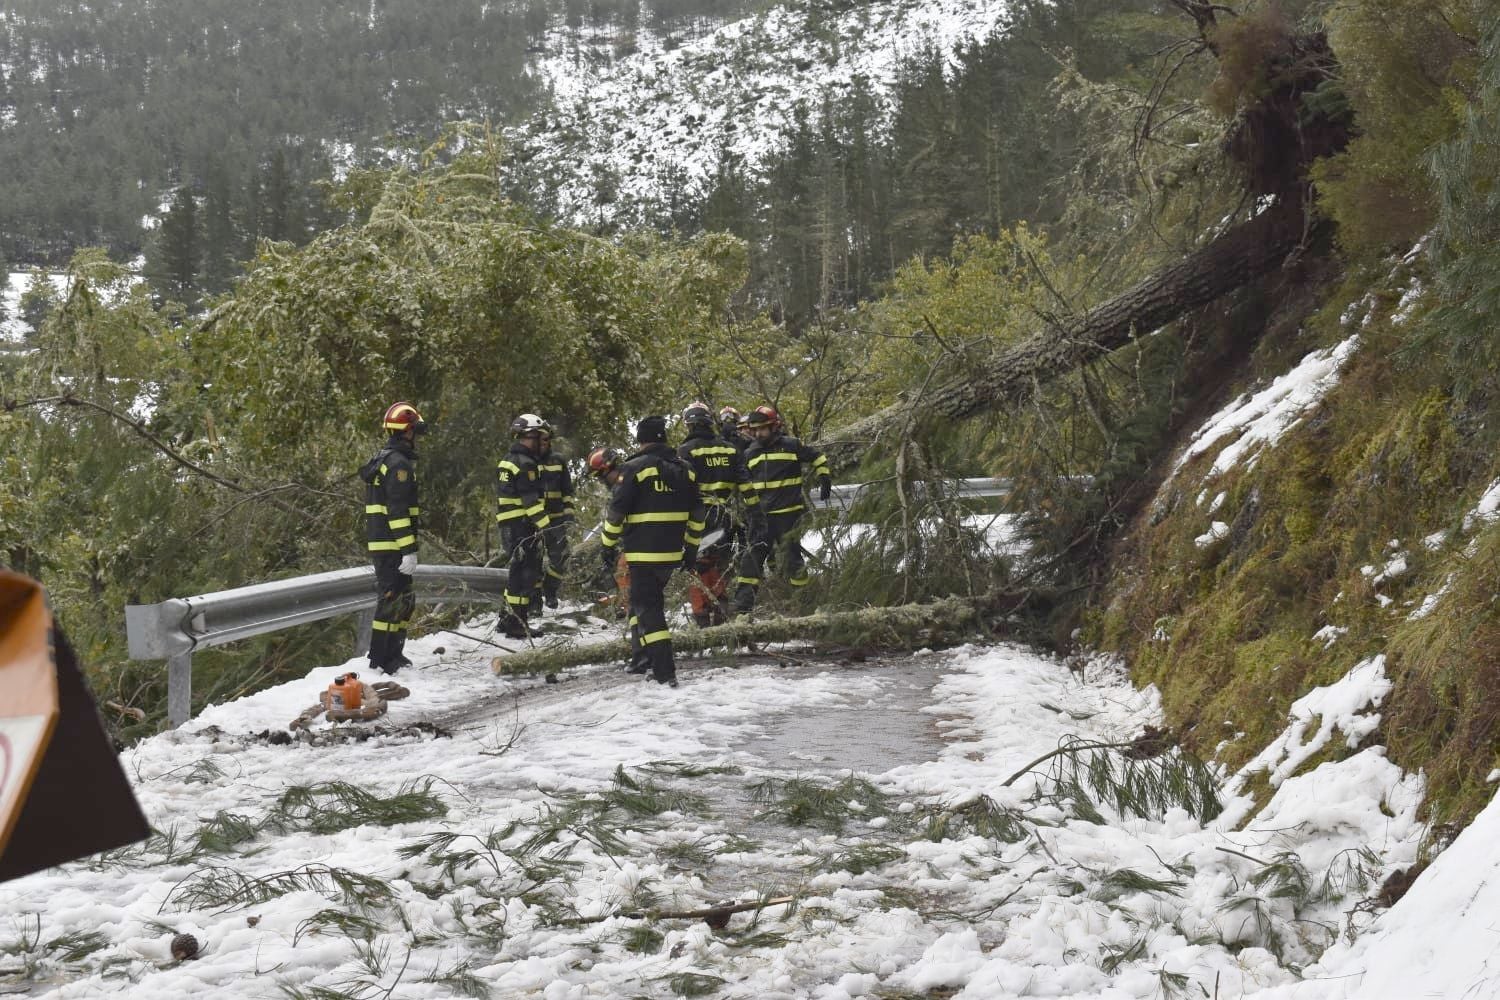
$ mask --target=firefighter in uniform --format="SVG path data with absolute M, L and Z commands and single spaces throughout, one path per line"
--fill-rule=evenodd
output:
M 370 669 L 392 674 L 411 663 L 403 654 L 406 631 L 414 610 L 413 577 L 418 562 L 417 539 L 419 513 L 414 438 L 428 429 L 414 405 L 404 401 L 392 404 L 385 412 L 381 426 L 391 434 L 383 448 L 360 469 L 359 476 L 366 483 L 365 522 L 367 546 L 374 567 L 378 597 L 373 619 L 369 653 Z
M 743 614 L 752 611 L 768 558 L 775 556 L 779 568 L 795 588 L 809 583 L 797 526 L 805 509 L 803 490 L 804 464 L 818 477 L 820 499 L 826 500 L 831 494 L 831 477 L 825 455 L 782 432 L 782 421 L 773 406 L 761 406 L 746 416 L 745 422 L 754 438 L 745 458 L 749 484 L 758 503 L 749 509 L 749 547 L 742 559 L 735 598 L 736 611 Z
M 633 656 L 627 670 L 642 675 L 649 670 L 658 683 L 677 687 L 670 631 L 666 623 L 664 590 L 672 571 L 680 566 L 690 570 L 696 563 L 705 512 L 691 467 L 678 458 L 666 442 L 666 417 L 649 415 L 637 424 L 636 441 L 641 447 L 620 467 L 620 482 L 611 496 L 602 535 L 604 568 L 612 568 L 617 548 L 624 552 L 630 571 L 629 597 Z
M 558 608 L 558 591 L 564 579 L 569 552 L 568 530 L 575 520 L 575 502 L 573 481 L 566 458 L 551 449 L 551 427 L 544 424 L 537 464 L 538 475 L 549 523 L 542 534 L 546 558 L 546 571 L 540 582 L 540 595 L 534 595 L 530 609 L 539 614 L 538 599 L 551 609 Z
M 530 634 L 525 621 L 531 614 L 532 596 L 542 577 L 543 533 L 549 525 L 537 463 L 545 424 L 536 414 L 523 413 L 511 423 L 513 442 L 507 454 L 497 464 L 497 519 L 509 554 L 508 577 L 505 591 L 506 611 L 501 628 L 510 638 L 525 638 Z
M 709 408 L 703 402 L 694 402 L 684 409 L 682 416 L 688 435 L 678 449 L 678 456 L 692 467 L 706 512 L 703 535 L 706 544 L 700 547 L 695 572 L 696 578 L 688 589 L 694 621 L 700 628 L 727 621 L 728 600 L 726 593 L 732 550 L 738 526 L 733 507 L 740 496 L 752 503 L 755 499 L 750 493 L 739 448 L 720 437 Z
M 718 418 L 719 433 L 724 441 L 735 446 L 742 459 L 745 451 L 749 448 L 749 440 L 740 433 L 740 423 L 742 418 L 740 412 L 734 408 L 726 405 L 719 411 Z
M 612 572 L 609 566 L 602 567 L 599 574 L 593 582 L 594 589 L 602 595 L 613 595 L 600 598 L 599 604 L 613 603 L 619 617 L 625 617 L 628 600 L 629 576 L 628 564 L 622 551 L 616 559 Z M 621 481 L 620 468 L 625 459 L 624 454 L 615 448 L 602 447 L 592 450 L 587 459 L 587 474 L 602 484 L 608 493 L 612 493 Z

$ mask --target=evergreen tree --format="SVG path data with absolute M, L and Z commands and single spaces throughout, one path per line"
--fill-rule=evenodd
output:
M 158 301 L 176 301 L 192 309 L 197 308 L 199 293 L 200 245 L 196 201 L 186 184 L 178 188 L 147 256 L 146 274 L 153 287 Z
M 215 294 L 227 290 L 236 271 L 236 260 L 241 246 L 233 218 L 233 193 L 228 171 L 216 160 L 210 167 L 206 176 L 203 215 L 202 287 L 205 292 Z

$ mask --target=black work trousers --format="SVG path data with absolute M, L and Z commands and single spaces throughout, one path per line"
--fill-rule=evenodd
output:
M 752 525 L 749 531 L 749 545 L 741 561 L 735 598 L 736 611 L 748 613 L 754 606 L 758 589 L 763 580 L 766 563 L 774 553 L 779 571 L 785 574 L 789 583 L 794 586 L 805 586 L 809 581 L 803 552 L 800 544 L 801 532 L 799 525 L 803 511 L 767 514 L 762 521 Z
M 629 597 L 632 653 L 631 670 L 640 674 L 649 669 L 657 682 L 665 684 L 675 679 L 676 673 L 671 634 L 666 622 L 664 590 L 677 563 L 633 562 L 629 568 Z
M 371 553 L 376 577 L 377 600 L 372 627 L 369 657 L 371 669 L 394 673 L 405 662 L 403 652 L 407 629 L 415 608 L 415 598 L 412 588 L 413 578 L 398 571 L 402 555 L 392 552 Z
M 568 528 L 572 522 L 570 518 L 562 521 L 553 520 L 542 533 L 546 559 L 546 570 L 541 582 L 543 597 L 555 599 L 565 576 L 569 555 Z
M 542 534 L 529 522 L 518 519 L 505 525 L 505 538 L 509 555 L 507 584 L 504 592 L 508 614 L 503 624 L 504 631 L 513 635 L 518 631 L 524 632 L 525 621 L 531 614 L 532 596 L 541 582 L 543 562 Z

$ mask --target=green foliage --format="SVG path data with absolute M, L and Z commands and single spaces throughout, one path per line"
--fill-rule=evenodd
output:
M 1435 277 L 1441 303 L 1417 349 L 1436 348 L 1448 357 L 1448 369 L 1460 397 L 1492 401 L 1500 387 L 1500 263 L 1500 131 L 1500 31 L 1492 26 L 1485 40 L 1483 63 L 1474 102 L 1463 110 L 1455 135 L 1431 151 L 1427 163 L 1436 192 L 1438 209 L 1433 251 Z
M 477 561 L 493 522 L 493 462 L 504 452 L 513 413 L 535 409 L 555 418 L 563 437 L 580 443 L 620 436 L 627 415 L 671 407 L 675 388 L 656 377 L 683 344 L 722 315 L 743 267 L 743 247 L 729 237 L 707 236 L 676 244 L 652 236 L 616 243 L 541 224 L 497 195 L 501 150 L 493 138 L 477 130 L 455 132 L 430 152 L 422 169 L 389 174 L 368 222 L 326 233 L 305 249 L 267 243 L 248 277 L 198 325 L 154 308 L 144 289 L 100 250 L 78 253 L 68 271 L 68 288 L 33 339 L 36 350 L 6 364 L 3 394 L 20 405 L 6 415 L 0 486 L 0 547 L 8 564 L 42 580 L 102 699 L 143 707 L 157 724 L 165 682 L 159 664 L 124 664 L 122 607 L 361 562 L 360 486 L 351 473 L 379 444 L 378 415 L 398 397 L 415 401 L 436 431 L 422 443 L 423 537 L 433 560 Z M 223 698 L 346 648 L 347 637 L 318 627 L 196 657 L 197 697 Z M 535 378 L 530 359 L 545 361 L 546 379 Z
M 1472 84 L 1476 55 L 1474 42 L 1488 6 L 1476 0 L 1337 0 L 1326 15 L 1330 41 L 1343 69 L 1343 82 L 1360 132 L 1343 152 L 1317 165 L 1314 172 L 1320 208 L 1339 224 L 1339 243 L 1354 254 L 1368 255 L 1407 245 L 1421 237 L 1432 224 L 1438 202 L 1424 160 L 1427 150 L 1456 134 Z

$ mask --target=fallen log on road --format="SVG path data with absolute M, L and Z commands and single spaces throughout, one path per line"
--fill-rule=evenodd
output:
M 770 618 L 674 632 L 673 647 L 678 654 L 719 648 L 730 650 L 750 644 L 806 640 L 862 646 L 913 647 L 955 641 L 976 632 L 981 626 L 981 609 L 994 606 L 993 598 L 952 597 L 931 603 L 866 608 L 850 612 L 821 613 L 797 618 Z M 550 673 L 570 667 L 630 659 L 631 651 L 627 638 L 601 644 L 547 646 L 493 658 L 492 669 L 499 675 Z

